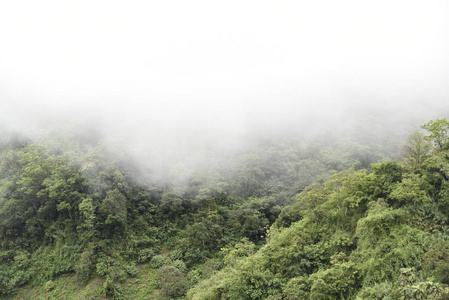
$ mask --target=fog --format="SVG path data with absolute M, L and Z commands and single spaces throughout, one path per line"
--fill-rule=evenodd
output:
M 198 152 L 211 150 L 234 151 L 254 139 L 281 135 L 304 136 L 330 135 L 365 138 L 384 136 L 403 137 L 430 119 L 447 117 L 449 112 L 449 1 L 436 1 L 211 1 L 19 1 L 2 1 L 0 5 L 0 110 L 0 123 L 5 130 L 18 131 L 31 136 L 43 130 L 67 128 L 82 130 L 95 130 L 106 136 L 119 137 L 136 156 L 149 164 L 171 162 Z

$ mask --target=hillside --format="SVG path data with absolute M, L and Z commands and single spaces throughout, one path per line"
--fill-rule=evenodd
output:
M 71 134 L 51 132 L 33 140 L 15 135 L 2 141 L 0 171 L 0 297 L 22 298 L 27 296 L 55 299 L 64 294 L 68 299 L 86 299 L 94 297 L 110 297 L 116 299 L 339 299 L 443 299 L 449 295 L 448 220 L 449 121 L 437 119 L 424 125 L 427 134 L 416 132 L 410 135 L 400 156 L 394 144 L 368 145 L 345 139 L 304 139 L 263 141 L 252 147 L 225 157 L 213 152 L 203 155 L 201 164 L 194 158 L 173 164 L 163 177 L 140 167 L 119 142 L 94 135 Z

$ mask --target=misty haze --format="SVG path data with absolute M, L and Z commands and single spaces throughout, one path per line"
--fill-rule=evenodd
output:
M 449 203 L 449 2 L 445 1 L 259 1 L 38 1 L 20 0 L 0 3 L 0 298 L 11 299 L 387 299 L 446 299 L 449 295 Z

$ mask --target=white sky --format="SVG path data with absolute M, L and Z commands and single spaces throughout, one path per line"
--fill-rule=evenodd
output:
M 421 102 L 446 104 L 449 94 L 449 0 L 403 0 L 275 1 L 254 0 L 224 1 L 116 1 L 6 0 L 0 2 L 0 100 L 6 113 L 3 117 L 27 124 L 23 116 L 47 112 L 46 118 L 74 111 L 85 113 L 86 109 L 109 122 L 119 116 L 134 124 L 163 124 L 177 122 L 192 122 L 203 119 L 198 126 L 210 126 L 211 122 L 230 119 L 238 126 L 251 115 L 297 117 L 292 111 L 324 111 L 330 114 L 342 103 L 347 106 L 375 101 L 380 105 L 395 104 L 409 106 Z

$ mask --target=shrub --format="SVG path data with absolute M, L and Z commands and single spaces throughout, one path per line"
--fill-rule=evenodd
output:
M 48 292 L 49 292 L 55 288 L 55 284 L 54 281 L 50 280 L 46 282 L 44 286 L 45 291 Z
M 169 263 L 169 259 L 162 255 L 154 255 L 150 262 L 151 267 L 155 268 L 159 268 Z
M 186 264 L 181 260 L 176 260 L 174 261 L 173 261 L 172 265 L 176 268 L 183 273 L 185 273 L 187 269 Z
M 150 260 L 155 254 L 154 250 L 150 248 L 146 248 L 139 251 L 138 255 L 138 259 L 137 259 L 139 263 L 144 263 Z
M 114 299 L 115 300 L 120 300 L 124 299 L 123 294 L 121 289 L 118 285 L 114 284 L 113 280 L 109 277 L 107 277 L 106 280 L 103 285 L 103 293 L 104 293 L 106 297 L 110 297 Z
M 174 298 L 182 296 L 187 290 L 188 283 L 185 277 L 180 270 L 173 266 L 164 266 L 159 269 L 157 275 L 158 280 L 158 284 L 161 290 L 161 294 L 166 297 L 170 298 Z
M 129 277 L 137 277 L 138 273 L 138 269 L 137 268 L 134 264 L 129 264 L 124 267 L 125 271 Z

